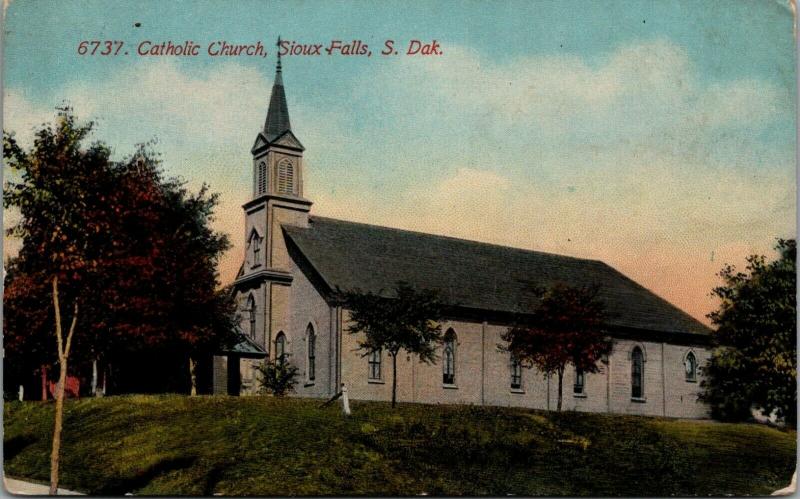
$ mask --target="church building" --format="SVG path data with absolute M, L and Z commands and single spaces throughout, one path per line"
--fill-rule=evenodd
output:
M 556 409 L 558 383 L 534 369 L 523 368 L 496 347 L 515 314 L 534 309 L 531 287 L 547 288 L 554 284 L 599 285 L 609 318 L 606 327 L 613 340 L 613 350 L 598 372 L 589 374 L 567 370 L 564 376 L 564 410 L 571 410 L 678 417 L 708 417 L 708 408 L 698 400 L 700 367 L 710 356 L 708 327 L 603 262 L 315 216 L 312 212 L 312 201 L 304 197 L 304 146 L 292 131 L 279 58 L 266 120 L 252 147 L 252 199 L 243 205 L 246 220 L 244 261 L 233 285 L 242 315 L 241 328 L 245 339 L 231 351 L 214 357 L 213 393 L 250 394 L 259 391 L 254 365 L 266 358 L 277 359 L 283 356 L 300 369 L 296 396 L 329 398 L 345 384 L 352 399 L 391 401 L 391 363 L 386 353 L 376 352 L 367 356 L 356 350 L 357 338 L 347 332 L 348 312 L 335 303 L 332 292 L 337 288 L 370 291 L 392 290 L 400 280 L 417 288 L 438 290 L 447 310 L 438 364 L 427 365 L 402 352 L 398 359 L 398 398 L 399 402 L 517 406 L 541 409 Z

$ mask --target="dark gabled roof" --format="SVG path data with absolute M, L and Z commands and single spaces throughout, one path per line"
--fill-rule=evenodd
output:
M 237 338 L 237 343 L 229 348 L 221 350 L 220 354 L 231 355 L 235 355 L 246 358 L 264 358 L 267 356 L 267 352 L 237 326 L 236 328 Z
M 603 262 L 483 243 L 466 240 L 312 216 L 308 228 L 284 225 L 284 232 L 328 288 L 347 290 L 358 288 L 365 291 L 390 293 L 398 281 L 405 281 L 418 288 L 439 290 L 446 304 L 468 309 L 505 313 L 522 313 L 532 311 L 537 301 L 529 291 L 536 287 L 548 287 L 557 282 L 573 285 L 600 285 L 600 299 L 605 302 L 609 326 L 651 331 L 707 335 L 711 330 L 695 319 Z

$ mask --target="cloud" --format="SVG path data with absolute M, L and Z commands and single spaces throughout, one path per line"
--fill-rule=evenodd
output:
M 142 59 L 105 82 L 78 81 L 67 85 L 57 93 L 59 101 L 34 103 L 17 89 L 6 90 L 4 106 L 4 128 L 15 131 L 21 144 L 32 145 L 34 128 L 53 119 L 55 106 L 64 98 L 81 119 L 91 119 L 97 122 L 96 136 L 113 146 L 117 158 L 132 152 L 135 144 L 156 139 L 168 174 L 183 177 L 194 190 L 205 182 L 222 195 L 213 227 L 230 235 L 235 247 L 223 257 L 220 267 L 224 281 L 232 281 L 240 262 L 245 219 L 240 206 L 250 198 L 250 147 L 263 123 L 272 85 L 271 80 L 255 69 L 233 62 L 220 63 L 195 76 L 171 58 Z M 327 139 L 313 119 L 306 119 L 312 112 L 299 106 L 291 111 L 304 122 L 302 128 L 317 147 L 334 149 L 334 139 Z M 15 254 L 20 242 L 6 238 L 4 255 Z M 325 118 L 321 126 L 337 120 L 335 112 L 315 113 Z M 14 213 L 4 210 L 4 223 L 13 220 Z
M 448 46 L 444 56 L 376 61 L 364 74 L 343 86 L 345 94 L 329 96 L 331 102 L 347 102 L 322 109 L 295 97 L 291 107 L 293 125 L 306 147 L 305 195 L 315 202 L 312 213 L 607 261 L 624 272 L 701 319 L 715 305 L 708 295 L 723 262 L 741 263 L 746 253 L 769 253 L 775 237 L 795 235 L 794 135 L 794 99 L 792 91 L 761 80 L 706 81 L 682 48 L 664 39 L 625 45 L 592 61 L 569 54 L 494 60 L 466 47 Z M 250 195 L 250 145 L 263 120 L 272 82 L 257 70 L 234 63 L 218 64 L 198 74 L 170 59 L 141 60 L 104 82 L 77 82 L 62 89 L 80 115 L 99 120 L 99 133 L 123 155 L 136 143 L 158 136 L 168 172 L 186 177 L 194 187 L 205 181 L 223 195 L 215 227 L 230 234 L 235 245 L 220 264 L 223 280 L 231 281 L 241 260 L 244 216 L 240 208 Z M 51 117 L 52 103 L 32 103 L 18 88 L 6 91 L 5 123 L 29 139 L 31 127 Z

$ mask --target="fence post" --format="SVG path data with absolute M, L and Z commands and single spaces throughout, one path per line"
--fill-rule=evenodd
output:
M 342 383 L 342 387 L 341 391 L 342 395 L 342 408 L 344 415 L 349 416 L 351 413 L 349 402 L 348 392 L 346 387 L 344 383 Z

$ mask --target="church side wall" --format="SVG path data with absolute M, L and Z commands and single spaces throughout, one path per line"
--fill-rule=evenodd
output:
M 707 405 L 698 401 L 698 396 L 701 390 L 700 385 L 702 378 L 702 373 L 699 367 L 697 381 L 692 382 L 686 380 L 684 363 L 687 354 L 691 351 L 696 357 L 699 366 L 705 366 L 710 356 L 710 350 L 703 348 L 664 344 L 666 378 L 674 381 L 666 384 L 666 415 L 671 417 L 704 418 L 710 417 L 710 410 Z
M 335 374 L 332 362 L 331 308 L 301 270 L 290 259 L 289 270 L 294 277 L 290 286 L 273 284 L 273 300 L 271 354 L 274 355 L 274 341 L 278 333 L 282 331 L 287 336 L 286 352 L 290 354 L 289 360 L 300 369 L 295 395 L 307 397 L 329 397 L 332 385 L 331 379 Z M 308 378 L 308 344 L 306 332 L 309 325 L 313 326 L 316 336 L 315 347 L 316 359 L 315 378 L 312 383 Z
M 699 372 L 697 382 L 686 382 L 684 363 L 686 352 L 693 351 L 701 367 L 710 354 L 706 348 L 616 339 L 608 363 L 599 363 L 599 372 L 585 374 L 584 394 L 574 394 L 575 370 L 569 366 L 564 373 L 562 410 L 692 418 L 708 417 L 708 408 L 697 400 L 701 376 Z M 505 326 L 461 321 L 443 322 L 442 332 L 452 328 L 457 335 L 456 354 L 456 381 L 453 387 L 442 385 L 442 360 L 432 365 L 420 364 L 414 357 L 402 352 L 398 357 L 398 401 L 438 404 L 464 404 L 524 407 L 555 411 L 558 397 L 558 379 L 555 375 L 549 379 L 535 368 L 523 369 L 522 388 L 511 390 L 511 368 L 509 355 L 498 350 Z M 391 358 L 384 353 L 382 363 L 383 381 L 368 380 L 368 360 L 357 349 L 358 337 L 344 333 L 342 340 L 342 375 L 352 398 L 366 400 L 391 400 Z M 631 399 L 631 369 L 630 352 L 636 346 L 642 347 L 646 358 L 643 369 L 644 402 Z M 348 324 L 345 311 L 344 328 Z
M 522 368 L 521 389 L 511 389 L 511 361 L 510 354 L 498 351 L 498 345 L 503 344 L 501 336 L 507 328 L 500 325 L 487 324 L 484 341 L 484 355 L 486 367 L 486 373 L 484 379 L 484 397 L 486 405 L 526 407 L 547 410 L 547 380 L 542 373 L 535 369 Z

